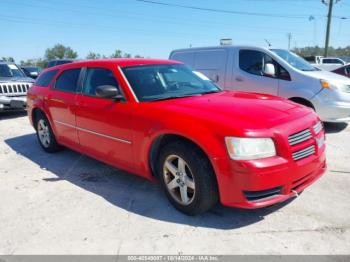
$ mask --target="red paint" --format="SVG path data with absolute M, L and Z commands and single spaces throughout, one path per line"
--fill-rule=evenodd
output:
M 221 203 L 228 206 L 248 208 L 257 208 L 283 201 L 301 191 L 312 183 L 324 173 L 326 167 L 325 160 L 325 146 L 318 149 L 315 154 L 299 161 L 292 160 L 292 148 L 288 143 L 288 136 L 304 129 L 312 127 L 319 119 L 315 113 L 307 108 L 284 99 L 268 95 L 226 91 L 221 93 L 153 102 L 137 102 L 131 90 L 118 69 L 118 67 L 154 64 L 177 63 L 173 61 L 142 59 L 108 60 L 85 61 L 62 65 L 48 69 L 50 70 L 59 69 L 58 76 L 63 69 L 86 67 L 100 67 L 112 69 L 127 99 L 126 103 L 59 91 L 52 89 L 56 76 L 48 88 L 33 86 L 28 93 L 28 112 L 31 117 L 33 109 L 38 108 L 46 114 L 52 126 L 58 142 L 82 153 L 127 171 L 153 180 L 150 164 L 150 149 L 155 140 L 160 136 L 166 134 L 174 134 L 182 136 L 193 141 L 206 153 L 214 168 L 218 183 Z M 249 137 L 272 137 L 276 146 L 277 156 L 259 160 L 237 161 L 229 159 L 224 140 L 224 136 Z M 282 195 L 258 202 L 248 202 L 242 191 L 253 191 L 270 189 L 277 186 L 283 187 Z M 91 133 L 82 132 L 79 128 L 91 130 L 109 137 L 116 137 L 129 142 L 130 144 L 95 135 Z M 68 124 L 72 127 L 59 125 L 54 121 L 60 121 Z M 304 143 L 317 144 L 314 139 Z M 316 136 L 324 136 L 323 130 Z M 299 184 L 292 185 L 296 180 Z

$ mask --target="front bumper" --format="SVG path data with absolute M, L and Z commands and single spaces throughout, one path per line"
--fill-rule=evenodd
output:
M 5 110 L 24 110 L 26 107 L 27 101 L 26 96 L 0 96 L 0 111 Z
M 327 122 L 350 122 L 350 93 L 344 93 L 338 92 L 334 90 L 323 90 L 310 101 L 314 106 L 317 113 L 320 117 L 322 121 Z
M 319 142 L 325 134 L 323 129 L 318 134 L 314 134 L 312 138 L 297 145 L 289 145 L 288 140 L 288 136 L 283 139 L 279 139 L 275 140 L 278 156 L 258 160 L 236 161 L 225 158 L 216 158 L 212 159 L 213 165 L 218 178 L 218 183 L 221 203 L 226 206 L 252 209 L 268 206 L 284 201 L 295 196 L 313 183 L 325 173 L 326 169 L 326 163 L 325 144 Z M 281 127 L 282 133 L 276 131 L 276 135 L 286 136 L 286 134 L 293 134 L 295 128 L 300 131 L 304 129 L 303 120 L 296 123 L 287 123 Z M 314 144 L 315 152 L 300 159 L 294 159 L 292 153 L 296 151 Z M 311 125 L 316 124 L 313 121 Z

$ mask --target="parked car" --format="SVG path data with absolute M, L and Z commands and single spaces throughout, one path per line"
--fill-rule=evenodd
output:
M 240 46 L 224 46 L 220 47 L 196 48 L 175 50 L 170 55 L 170 59 L 177 60 L 186 63 L 197 71 L 201 72 L 225 89 L 270 94 L 280 96 L 314 109 L 324 122 L 345 122 L 350 121 L 350 80 L 342 76 L 315 68 L 303 59 L 295 54 L 286 50 L 280 49 L 267 49 L 258 47 Z
M 10 62 L 0 62 L 0 112 L 6 110 L 16 110 L 21 109 L 21 110 L 25 109 L 26 105 L 26 94 L 28 89 L 30 88 L 34 81 L 33 79 L 26 77 L 22 70 L 14 63 Z
M 54 66 L 63 64 L 70 63 L 74 62 L 76 60 L 70 59 L 58 59 L 56 60 L 52 60 L 48 62 L 47 68 L 53 67 Z
M 246 208 L 257 208 L 275 204 L 295 196 L 318 179 L 326 170 L 324 131 L 318 116 L 311 110 L 288 100 L 274 96 L 222 90 L 201 73 L 193 71 L 179 62 L 164 60 L 138 59 L 112 59 L 106 60 L 84 61 L 63 65 L 44 71 L 28 93 L 28 112 L 29 118 L 37 133 L 38 141 L 44 150 L 51 153 L 57 151 L 63 145 L 124 170 L 152 180 L 159 179 L 170 202 L 179 210 L 190 215 L 199 214 L 209 209 L 218 201 L 227 206 Z
M 30 66 L 21 66 L 22 71 L 24 72 L 27 77 L 32 77 L 30 78 L 36 79 L 40 73 L 41 72 L 41 68 L 40 67 Z
M 332 71 L 333 72 L 337 74 L 343 75 L 344 76 L 350 78 L 350 64 L 346 65 L 337 69 Z
M 332 71 L 346 64 L 346 62 L 340 58 L 334 57 L 313 56 L 312 56 L 308 56 L 303 58 L 314 66 L 321 69 L 328 71 Z

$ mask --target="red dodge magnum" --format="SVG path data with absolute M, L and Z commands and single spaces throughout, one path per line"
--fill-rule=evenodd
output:
M 43 72 L 28 93 L 28 112 L 30 120 L 37 133 L 38 140 L 44 150 L 50 153 L 55 152 L 65 146 L 119 168 L 151 180 L 158 179 L 171 203 L 179 210 L 190 215 L 195 215 L 206 211 L 219 201 L 226 206 L 246 208 L 258 208 L 281 202 L 296 195 L 317 180 L 326 170 L 324 135 L 322 123 L 312 110 L 287 100 L 268 95 L 239 92 L 223 91 L 203 75 L 176 61 L 143 59 L 112 59 L 108 60 L 82 61 L 53 67 Z

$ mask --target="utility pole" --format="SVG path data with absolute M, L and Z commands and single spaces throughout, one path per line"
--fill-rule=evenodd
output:
M 288 50 L 290 50 L 290 46 L 292 37 L 292 33 L 288 33 L 287 35 L 288 39 Z
M 333 0 L 329 0 L 328 7 L 327 25 L 326 34 L 325 45 L 324 56 L 327 57 L 328 53 L 329 44 L 330 30 L 331 26 L 331 22 L 333 7 Z M 325 3 L 325 1 L 322 2 Z

